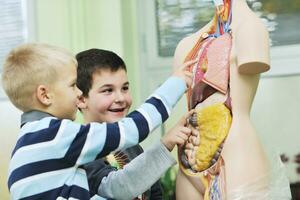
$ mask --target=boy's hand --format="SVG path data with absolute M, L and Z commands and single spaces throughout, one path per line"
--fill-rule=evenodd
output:
M 186 82 L 187 86 L 187 88 L 191 86 L 192 82 L 192 76 L 193 76 L 191 72 L 189 70 L 188 72 L 188 67 L 197 62 L 197 60 L 191 60 L 193 61 L 189 61 L 181 65 L 178 69 L 174 71 L 173 76 L 176 76 L 182 79 Z
M 186 127 L 187 125 L 187 120 L 194 112 L 194 110 L 190 110 L 186 115 L 182 117 L 176 125 L 161 139 L 162 142 L 166 147 L 169 151 L 172 151 L 175 145 L 184 145 L 190 135 L 191 135 L 192 131 L 190 128 Z

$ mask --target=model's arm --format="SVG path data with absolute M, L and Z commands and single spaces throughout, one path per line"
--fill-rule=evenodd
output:
M 268 32 L 266 28 L 260 19 L 254 14 L 252 14 L 256 16 L 254 16 L 248 20 L 242 23 L 238 29 L 233 32 L 235 48 L 237 60 L 237 66 L 240 73 L 245 74 L 256 74 L 264 72 L 270 70 L 269 41 L 269 36 Z
M 103 178 L 100 185 L 99 184 L 98 193 L 99 195 L 106 198 L 123 199 L 131 199 L 141 194 L 151 187 L 163 174 L 170 167 L 176 163 L 175 159 L 171 155 L 168 149 L 161 143 L 159 143 L 146 150 L 145 152 L 141 154 L 126 165 L 125 165 L 123 169 L 116 171 L 111 171 L 107 176 Z

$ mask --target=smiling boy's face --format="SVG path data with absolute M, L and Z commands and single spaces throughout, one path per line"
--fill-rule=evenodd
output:
M 132 103 L 132 100 L 129 89 L 129 84 L 126 71 L 124 69 L 120 69 L 115 72 L 109 70 L 100 70 L 95 72 L 92 77 L 92 86 L 88 94 L 88 97 L 85 97 L 84 100 L 85 107 L 84 112 L 85 122 L 115 122 L 126 116 L 129 110 Z

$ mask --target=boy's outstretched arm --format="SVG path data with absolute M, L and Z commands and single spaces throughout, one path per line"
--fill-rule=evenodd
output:
M 131 199 L 143 193 L 165 173 L 167 169 L 176 163 L 175 159 L 171 156 L 170 151 L 172 151 L 175 145 L 183 145 L 186 141 L 191 133 L 191 129 L 186 127 L 186 120 L 193 112 L 191 111 L 180 120 L 161 140 L 161 142 L 153 146 L 135 158 L 122 169 L 117 171 L 113 171 L 108 173 L 107 177 L 103 178 L 100 185 L 98 189 L 98 194 L 103 197 L 108 198 L 121 199 Z

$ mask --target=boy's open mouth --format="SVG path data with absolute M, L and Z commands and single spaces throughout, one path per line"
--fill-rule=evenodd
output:
M 126 109 L 124 108 L 117 108 L 113 109 L 109 109 L 110 112 L 122 112 Z

